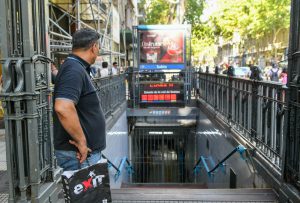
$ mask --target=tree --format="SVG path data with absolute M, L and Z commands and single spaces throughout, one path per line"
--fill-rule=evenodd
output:
M 146 0 L 142 0 L 139 5 L 142 7 L 145 12 L 145 24 L 170 24 L 171 21 L 176 17 L 175 13 L 176 5 L 164 0 L 153 0 L 150 2 Z
M 273 34 L 273 45 L 276 41 L 277 35 L 281 30 L 289 27 L 290 5 L 290 0 L 215 0 L 214 9 L 208 21 L 204 22 L 201 18 L 209 0 L 185 0 L 185 22 L 192 25 L 192 46 L 195 56 L 217 43 L 219 38 L 221 37 L 228 42 L 232 40 L 234 33 L 239 33 L 243 41 L 252 40 L 258 40 L 268 35 Z M 147 4 L 148 0 L 143 0 L 141 4 L 145 6 L 146 20 L 145 24 L 167 24 L 176 17 L 172 9 L 175 9 L 175 4 L 171 4 L 169 1 L 161 0 L 154 0 Z
M 243 41 L 257 41 L 265 37 L 273 34 L 273 45 L 275 44 L 277 36 L 280 31 L 289 27 L 290 5 L 290 0 L 238 0 L 240 1 L 232 0 L 216 0 L 213 6 L 214 10 L 211 14 L 207 22 L 201 22 L 201 13 L 203 13 L 203 4 L 205 7 L 205 2 L 202 2 L 202 6 L 196 6 L 197 0 L 192 0 L 187 2 L 189 2 L 191 6 L 187 6 L 186 17 L 188 22 L 190 22 L 193 26 L 193 34 L 197 39 L 198 43 L 206 50 L 205 46 L 211 46 L 217 42 L 218 38 L 222 37 L 225 42 L 229 42 L 234 38 L 234 33 L 238 33 Z M 198 48 L 195 50 L 202 50 Z M 196 9 L 198 13 L 195 12 Z
M 203 13 L 204 5 L 204 0 L 186 0 L 185 5 L 186 8 L 185 13 L 185 21 L 190 24 L 193 25 L 200 24 L 202 23 L 200 18 Z
M 241 36 L 245 39 L 249 38 L 252 39 L 259 39 L 264 36 L 268 34 L 273 32 L 276 36 L 280 30 L 289 26 L 290 6 L 290 0 L 241 0 L 237 1 L 231 0 L 232 1 L 217 0 L 218 7 L 211 17 L 211 20 L 215 26 L 220 30 L 220 35 L 225 38 L 230 40 L 233 36 L 233 32 L 238 31 Z
M 211 26 L 207 23 L 201 21 L 201 16 L 203 15 L 203 11 L 205 6 L 205 0 L 187 0 L 185 5 L 186 9 L 185 14 L 185 22 L 186 22 L 192 26 L 192 44 L 193 56 L 197 56 L 205 50 L 208 50 L 210 46 L 214 44 L 215 43 L 214 32 Z
M 239 33 L 243 41 L 247 41 L 251 40 L 257 42 L 261 39 L 267 36 L 273 36 L 273 42 L 272 44 L 275 57 L 277 53 L 277 47 L 275 46 L 277 37 L 281 30 L 289 27 L 290 10 L 290 0 L 243 0 L 235 1 L 233 0 L 229 1 L 217 0 L 218 6 L 216 10 L 212 15 L 210 19 L 218 32 L 214 32 L 221 36 L 228 41 L 232 40 L 234 31 L 235 32 Z M 259 44 L 257 43 L 254 45 L 259 49 Z

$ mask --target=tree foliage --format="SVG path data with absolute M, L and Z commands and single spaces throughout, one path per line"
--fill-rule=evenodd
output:
M 197 24 L 201 24 L 201 22 L 200 18 L 203 13 L 204 5 L 204 0 L 186 0 L 185 3 L 185 21 L 190 24 L 193 25 Z
M 196 0 L 189 0 L 187 6 L 186 16 L 186 21 L 192 24 L 193 32 L 193 37 L 198 39 L 193 41 L 198 43 L 197 45 L 193 45 L 194 52 L 197 56 L 199 50 L 202 54 L 207 49 L 218 42 L 218 38 L 222 37 L 225 41 L 229 41 L 233 39 L 234 33 L 238 33 L 240 35 L 241 39 L 245 41 L 251 39 L 260 39 L 270 34 L 274 34 L 273 42 L 275 42 L 276 37 L 280 30 L 289 27 L 290 9 L 290 0 L 219 0 L 215 0 L 214 9 L 209 18 L 206 22 L 201 21 L 201 16 L 206 5 L 205 5 L 209 0 L 204 1 Z M 202 50 L 198 46 L 202 46 Z
M 145 19 L 144 24 L 168 24 L 176 17 L 175 14 L 176 13 L 175 10 L 176 9 L 175 4 L 171 4 L 171 3 L 165 0 L 154 0 L 150 1 L 150 2 L 146 0 L 142 0 L 140 4 L 139 5 L 141 6 L 145 13 Z
M 268 34 L 273 32 L 275 35 L 278 30 L 283 28 L 287 28 L 289 26 L 290 6 L 290 0 L 241 0 L 237 1 L 231 0 L 232 1 L 217 0 L 218 7 L 212 15 L 210 20 L 212 21 L 214 26 L 219 32 L 218 34 L 227 39 L 231 39 L 234 32 L 238 32 L 242 38 L 246 38 L 258 39 Z
M 220 36 L 221 37 L 226 40 L 231 40 L 236 32 L 239 34 L 243 40 L 252 39 L 259 39 L 271 33 L 275 36 L 273 41 L 275 42 L 276 36 L 282 28 L 289 28 L 290 8 L 291 0 L 215 0 L 214 9 L 208 20 L 204 22 L 201 18 L 206 7 L 206 3 L 214 0 L 185 0 L 185 22 L 192 25 L 192 44 L 195 55 L 199 54 L 203 50 L 217 42 Z M 154 0 L 150 1 L 146 0 L 142 0 L 140 5 L 144 7 L 146 18 L 145 24 L 167 24 L 176 17 L 175 13 L 176 6 L 165 0 Z
M 203 11 L 205 7 L 205 0 L 187 0 L 186 2 L 185 21 L 186 22 L 192 26 L 192 45 L 193 55 L 198 55 L 204 51 L 202 50 L 207 50 L 215 41 L 214 35 L 214 31 L 211 26 L 207 23 L 202 22 L 201 19 L 202 14 L 203 16 Z

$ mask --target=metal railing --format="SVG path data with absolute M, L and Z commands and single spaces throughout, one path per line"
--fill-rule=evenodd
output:
M 246 160 L 245 159 L 243 155 L 246 150 L 246 149 L 243 145 L 239 145 L 239 146 L 233 149 L 229 154 L 216 164 L 213 158 L 210 156 L 206 158 L 204 156 L 200 156 L 200 157 L 197 162 L 193 169 L 195 174 L 199 172 L 202 164 L 208 175 L 209 176 L 210 176 L 215 172 L 213 171 L 217 171 L 218 168 L 223 168 L 225 164 L 223 163 L 232 156 L 235 152 L 239 152 L 242 159 Z
M 289 126 L 287 126 L 287 132 L 288 130 L 286 143 L 287 143 L 286 151 L 285 170 L 285 177 L 287 181 L 295 186 L 300 190 L 300 141 L 299 122 L 298 124 L 300 117 L 300 107 L 299 103 L 290 101 L 289 108 L 289 115 L 288 120 Z M 297 92 L 299 91 L 299 87 L 297 87 Z M 294 94 L 292 90 L 290 94 Z
M 199 95 L 201 99 L 214 108 L 217 113 L 217 116 L 219 116 L 245 139 L 249 142 L 280 172 L 282 168 L 283 150 L 283 135 L 285 112 L 287 108 L 285 100 L 287 87 L 279 83 L 256 81 L 251 80 L 206 73 L 199 73 Z
M 117 75 L 108 77 L 100 78 L 95 78 L 94 81 L 96 84 L 98 95 L 100 99 L 101 106 L 106 118 L 108 118 L 122 103 L 126 101 L 125 75 L 123 74 L 119 75 Z

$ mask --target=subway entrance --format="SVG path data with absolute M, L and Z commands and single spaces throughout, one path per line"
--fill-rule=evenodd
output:
M 132 162 L 135 168 L 135 172 L 132 178 L 132 183 L 191 183 L 191 176 L 195 153 L 195 126 L 183 127 L 185 126 L 157 126 L 153 127 L 145 126 L 136 126 L 132 134 L 131 144 Z

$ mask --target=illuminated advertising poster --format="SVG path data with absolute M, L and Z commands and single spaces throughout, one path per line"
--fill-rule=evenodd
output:
M 179 69 L 183 68 L 184 58 L 184 30 L 140 30 L 140 64 L 141 69 L 168 69 L 172 68 L 175 69 Z

